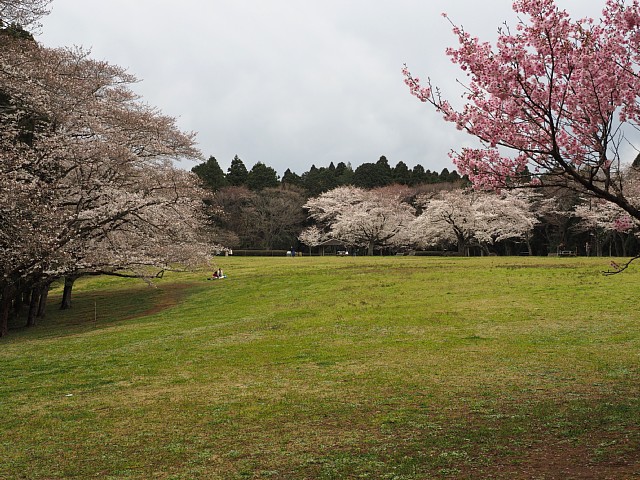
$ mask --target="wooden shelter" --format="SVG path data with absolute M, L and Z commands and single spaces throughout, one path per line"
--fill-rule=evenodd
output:
M 344 242 L 334 239 L 329 239 L 317 245 L 319 248 L 319 254 L 323 256 L 325 255 L 326 248 L 328 247 L 332 247 L 337 251 L 339 247 L 343 247 L 341 248 L 345 250 L 348 248 Z

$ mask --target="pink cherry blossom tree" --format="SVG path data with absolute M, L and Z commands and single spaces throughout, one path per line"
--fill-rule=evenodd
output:
M 512 7 L 522 20 L 514 27 L 501 28 L 495 46 L 472 36 L 459 26 L 453 24 L 453 31 L 459 42 L 459 47 L 447 49 L 447 53 L 467 76 L 463 98 L 466 104 L 456 109 L 429 80 L 422 82 L 405 67 L 403 72 L 411 93 L 443 114 L 445 119 L 478 139 L 483 146 L 451 153 L 460 174 L 467 174 L 477 188 L 499 188 L 530 182 L 536 185 L 553 185 L 571 189 L 615 203 L 633 219 L 640 219 L 640 205 L 627 195 L 627 186 L 619 172 L 626 159 L 622 155 L 630 131 L 637 129 L 640 119 L 639 97 L 640 93 L 640 6 L 638 1 L 607 0 L 599 20 L 589 18 L 574 20 L 552 0 L 515 0 Z

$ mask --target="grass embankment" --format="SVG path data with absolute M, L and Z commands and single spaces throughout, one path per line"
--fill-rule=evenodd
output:
M 243 478 L 320 479 L 363 478 L 414 479 L 439 478 L 635 478 L 640 469 L 640 320 L 637 297 L 640 273 L 636 268 L 615 277 L 602 277 L 605 259 L 511 258 L 320 258 L 223 258 L 219 263 L 230 278 L 206 282 L 204 274 L 169 275 L 154 289 L 122 279 L 85 279 L 77 282 L 72 311 L 57 311 L 55 303 L 60 291 L 52 292 L 48 318 L 34 329 L 15 329 L 0 344 L 0 409 L 0 479 L 106 478 L 237 479 Z

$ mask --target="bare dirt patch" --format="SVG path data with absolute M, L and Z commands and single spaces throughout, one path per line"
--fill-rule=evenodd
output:
M 134 314 L 123 317 L 123 319 L 130 319 L 153 315 L 161 312 L 177 305 L 186 297 L 188 289 L 193 286 L 190 284 L 172 284 L 167 286 L 158 287 L 162 294 L 155 299 L 152 306 L 145 310 Z
M 516 456 L 508 458 L 495 457 L 487 460 L 487 467 L 471 467 L 463 471 L 461 478 L 477 479 L 536 479 L 553 480 L 557 479 L 568 480 L 574 479 L 597 480 L 627 480 L 640 478 L 640 445 L 634 443 L 629 437 L 616 445 L 619 453 L 614 456 L 613 452 L 599 459 L 597 445 L 606 445 L 613 442 L 606 441 L 607 435 L 601 437 L 591 439 L 596 446 L 577 446 L 567 441 L 552 440 L 539 442 Z

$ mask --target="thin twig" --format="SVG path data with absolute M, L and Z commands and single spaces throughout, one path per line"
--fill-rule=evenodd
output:
M 637 255 L 625 263 L 621 265 L 615 262 L 616 261 L 611 261 L 610 265 L 614 270 L 608 270 L 603 272 L 604 275 L 609 276 L 618 274 L 622 272 L 628 268 L 632 262 L 640 258 L 640 255 Z

